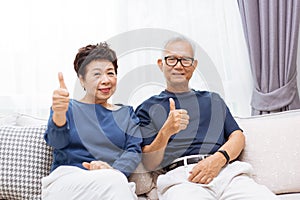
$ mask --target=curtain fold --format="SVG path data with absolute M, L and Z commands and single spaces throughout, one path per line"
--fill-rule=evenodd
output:
M 299 30 L 300 8 L 300 0 L 241 0 L 237 0 L 239 5 L 242 20 L 244 28 L 244 32 L 248 47 L 252 73 L 253 77 L 254 85 L 251 102 L 252 110 L 252 115 L 262 114 L 282 111 L 296 109 L 300 108 L 300 103 L 297 85 L 297 50 Z

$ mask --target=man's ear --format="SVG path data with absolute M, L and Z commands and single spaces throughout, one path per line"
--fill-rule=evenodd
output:
M 162 59 L 158 59 L 157 62 L 157 64 L 161 71 L 164 71 L 162 70 L 163 66 L 163 62 Z
M 196 69 L 196 68 L 198 64 L 198 60 L 194 60 L 193 65 L 195 69 Z

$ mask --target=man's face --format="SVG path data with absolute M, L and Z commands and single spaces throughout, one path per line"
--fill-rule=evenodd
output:
M 177 88 L 180 86 L 183 86 L 188 87 L 188 83 L 191 78 L 196 66 L 197 66 L 197 60 L 193 60 L 193 50 L 190 44 L 184 41 L 174 41 L 166 46 L 165 52 L 164 54 L 164 58 L 158 60 L 158 64 L 164 75 L 166 79 L 168 87 L 172 87 Z M 171 59 L 164 60 L 165 56 Z M 177 62 L 176 66 L 174 64 Z M 177 60 L 177 59 L 181 59 L 182 60 Z

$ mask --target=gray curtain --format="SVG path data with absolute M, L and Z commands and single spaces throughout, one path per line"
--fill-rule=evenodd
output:
M 247 41 L 254 84 L 251 102 L 252 110 L 252 115 L 256 115 L 296 109 L 300 108 L 299 96 L 297 86 L 297 50 L 299 30 L 300 4 L 300 0 L 237 0 L 238 2 L 244 29 L 245 37 Z

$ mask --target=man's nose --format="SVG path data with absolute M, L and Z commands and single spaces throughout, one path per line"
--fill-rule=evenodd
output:
M 181 64 L 181 60 L 178 60 L 178 61 L 174 67 L 175 68 L 183 68 L 183 65 Z

